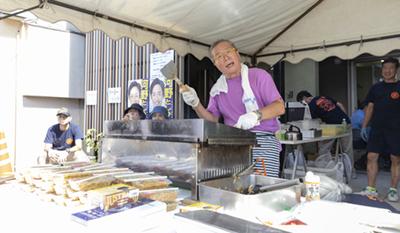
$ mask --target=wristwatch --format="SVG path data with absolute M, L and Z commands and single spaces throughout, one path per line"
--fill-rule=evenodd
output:
M 263 115 L 261 111 L 262 110 L 257 109 L 259 110 L 252 111 L 257 115 L 258 119 L 259 122 L 261 120 Z
M 72 153 L 70 152 L 70 148 L 67 148 L 66 150 L 68 154 Z

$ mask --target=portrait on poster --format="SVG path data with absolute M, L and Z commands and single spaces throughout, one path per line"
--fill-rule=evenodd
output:
M 156 78 L 151 81 L 150 86 L 149 97 L 150 95 L 150 110 L 151 112 L 153 108 L 157 106 L 161 106 L 165 107 L 165 102 L 164 93 L 165 85 L 164 80 L 157 78 Z
M 153 111 L 153 107 L 160 106 L 167 108 L 170 120 L 174 118 L 173 113 L 173 83 L 171 79 L 166 79 L 160 71 L 167 63 L 174 59 L 174 50 L 169 50 L 165 52 L 154 53 L 150 55 L 150 71 L 149 90 L 149 112 Z
M 141 101 L 142 89 L 141 80 L 130 80 L 127 92 L 128 106 L 129 106 L 136 103 L 141 105 Z

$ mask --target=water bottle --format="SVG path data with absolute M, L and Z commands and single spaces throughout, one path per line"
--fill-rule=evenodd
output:
M 306 197 L 307 201 L 318 200 L 320 199 L 320 177 L 316 175 L 313 174 L 313 172 L 309 171 L 306 174 L 305 178 L 306 192 Z
M 343 118 L 342 124 L 344 127 L 344 133 L 347 133 L 347 123 L 345 118 Z

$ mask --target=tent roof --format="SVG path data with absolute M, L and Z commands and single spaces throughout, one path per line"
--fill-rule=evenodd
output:
M 399 9 L 400 1 L 392 0 L 293 0 L 289 1 L 271 0 L 218 0 L 134 0 L 45 0 L 0 0 L 0 9 L 7 12 L 41 6 L 31 11 L 36 16 L 48 22 L 66 21 L 71 23 L 84 33 L 98 29 L 106 33 L 110 38 L 117 40 L 123 37 L 130 37 L 139 47 L 152 42 L 161 52 L 172 48 L 181 56 L 191 53 L 199 59 L 209 56 L 209 46 L 218 39 L 230 39 L 244 56 L 257 56 L 257 61 L 263 61 L 271 65 L 282 59 L 296 64 L 307 57 L 318 61 L 330 56 L 337 56 L 343 59 L 351 59 L 363 53 L 370 53 L 376 55 L 384 55 L 392 50 L 400 48 L 400 40 L 396 37 L 400 29 L 399 16 L 393 9 Z

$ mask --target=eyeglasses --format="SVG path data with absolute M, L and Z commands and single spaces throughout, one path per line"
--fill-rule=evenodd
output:
M 213 62 L 219 62 L 223 61 L 224 57 L 224 56 L 231 57 L 236 53 L 233 53 L 237 50 L 235 48 L 231 48 L 227 50 L 226 51 L 215 56 L 214 56 L 213 60 L 215 61 Z

